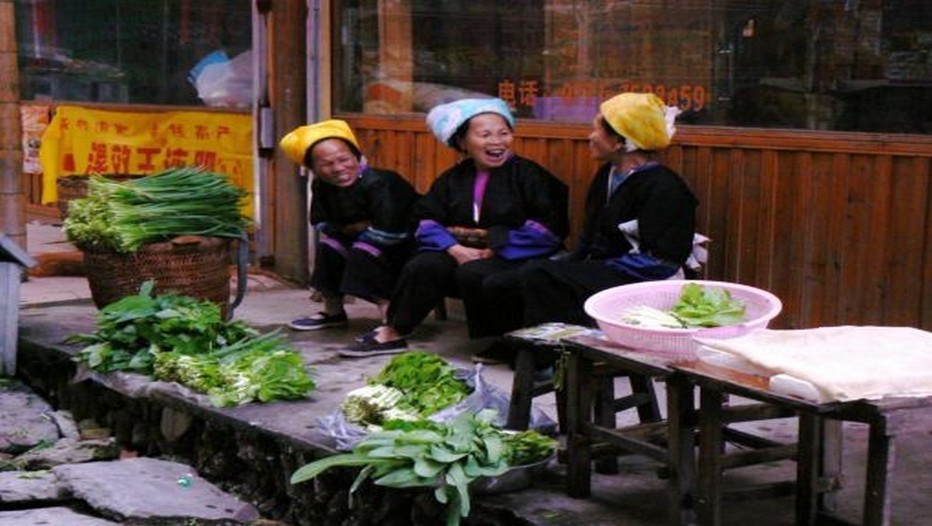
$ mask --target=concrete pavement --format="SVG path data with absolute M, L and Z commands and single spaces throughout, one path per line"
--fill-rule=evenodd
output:
M 598 524 L 653 525 L 666 521 L 664 482 L 656 477 L 656 465 L 641 457 L 623 457 L 620 476 L 595 475 L 592 498 L 581 500 L 568 499 L 563 492 L 562 467 L 556 466 L 530 490 L 486 498 L 514 510 L 533 524 Z M 313 413 L 319 412 L 379 369 L 386 359 L 347 360 L 339 358 L 335 351 L 355 335 L 378 323 L 378 310 L 365 302 L 357 301 L 347 305 L 351 321 L 349 329 L 307 333 L 289 332 L 291 339 L 321 376 Z M 932 471 L 925 462 L 911 460 L 926 457 L 932 431 L 932 415 L 917 415 L 898 440 L 898 457 L 907 460 L 897 465 L 893 493 L 894 525 L 911 526 L 927 525 L 932 514 L 932 502 L 926 497 L 932 486 Z M 85 326 L 95 311 L 84 277 L 46 277 L 30 279 L 21 288 L 22 321 L 28 336 L 44 332 L 62 321 L 78 320 L 71 328 Z M 247 295 L 235 314 L 257 328 L 269 330 L 314 310 L 307 291 L 264 274 L 251 275 Z M 428 319 L 412 338 L 412 347 L 430 349 L 456 365 L 471 367 L 470 355 L 486 346 L 490 340 L 468 340 L 458 304 L 451 302 L 448 321 Z M 838 495 L 839 514 L 855 520 L 859 518 L 867 434 L 862 426 L 850 424 L 845 427 L 846 486 Z M 759 524 L 763 526 L 793 523 L 793 498 L 788 497 L 726 503 L 725 525 Z M 55 226 L 31 224 L 27 232 L 30 254 L 69 249 Z M 781 463 L 728 473 L 730 484 L 749 485 L 764 479 L 792 477 L 793 463 Z M 243 410 L 243 418 L 252 418 L 282 434 L 294 433 L 306 440 L 305 424 L 294 424 L 293 419 L 261 420 L 259 407 Z M 751 424 L 756 432 L 784 438 L 795 433 L 795 420 L 783 420 Z M 513 373 L 504 365 L 483 368 L 489 381 L 509 393 Z M 555 419 L 553 395 L 546 395 L 535 402 L 544 411 Z M 307 423 L 310 413 L 300 420 Z

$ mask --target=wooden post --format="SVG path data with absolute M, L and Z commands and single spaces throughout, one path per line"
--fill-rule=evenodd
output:
M 306 124 L 307 85 L 306 25 L 308 14 L 305 0 L 289 0 L 272 3 L 269 19 L 269 45 L 272 51 L 270 59 L 270 94 L 274 123 L 275 142 L 296 127 Z M 307 205 L 308 199 L 307 178 L 299 176 L 298 167 L 288 160 L 277 149 L 269 175 L 269 202 L 262 203 L 262 207 L 271 207 L 273 224 L 261 226 L 267 229 L 271 228 L 272 250 L 274 254 L 274 271 L 280 275 L 298 282 L 305 282 L 308 277 L 308 242 Z
M 14 2 L 10 0 L 0 0 L 0 60 L 0 232 L 8 235 L 21 246 L 26 246 L 26 221 L 24 199 L 21 180 L 22 164 L 22 146 L 21 119 L 19 105 L 19 78 L 17 45 L 15 34 Z

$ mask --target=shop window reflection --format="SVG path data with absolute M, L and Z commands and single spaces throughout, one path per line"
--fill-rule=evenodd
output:
M 932 110 L 932 3 L 922 0 L 757 0 L 621 1 L 541 0 L 520 3 L 479 0 L 393 2 L 394 12 L 386 13 L 375 0 L 335 1 L 341 46 L 334 46 L 338 91 L 355 97 L 338 100 L 336 110 L 393 113 L 426 111 L 432 103 L 465 94 L 495 95 L 509 101 L 520 116 L 555 121 L 586 122 L 598 101 L 619 91 L 651 91 L 684 110 L 682 122 L 699 124 L 929 134 Z M 396 31 L 406 23 L 411 31 Z

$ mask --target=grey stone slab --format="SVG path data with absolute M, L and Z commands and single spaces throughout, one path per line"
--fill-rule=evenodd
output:
M 67 439 L 76 439 L 80 438 L 80 433 L 74 420 L 74 418 L 70 411 L 54 411 L 48 414 L 49 418 L 54 422 L 58 429 L 61 436 Z
M 111 526 L 118 525 L 118 523 L 77 513 L 68 508 L 60 507 L 38 509 L 0 512 L 0 526 Z
M 48 471 L 7 471 L 0 473 L 0 503 L 4 504 L 32 502 L 37 501 L 53 501 L 66 497 L 56 477 Z
M 16 457 L 13 463 L 20 469 L 31 470 L 49 469 L 58 465 L 115 459 L 119 457 L 120 448 L 113 438 L 79 440 L 71 439 L 61 439 L 50 447 L 32 450 Z
M 16 381 L 3 378 L 4 386 L 0 393 L 0 452 L 19 453 L 44 443 L 53 443 L 60 438 L 58 427 L 48 415 L 53 411 L 52 407 L 28 388 Z
M 52 470 L 75 497 L 84 501 L 103 516 L 125 521 L 155 519 L 189 518 L 210 521 L 233 521 L 245 524 L 260 517 L 255 507 L 222 491 L 206 480 L 196 475 L 189 465 L 151 458 L 134 458 L 108 462 L 97 462 L 59 466 Z M 180 484 L 179 480 L 190 474 L 189 484 Z

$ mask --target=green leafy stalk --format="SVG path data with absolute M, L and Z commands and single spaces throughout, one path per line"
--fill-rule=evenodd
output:
M 125 253 L 135 251 L 144 244 L 165 241 L 180 235 L 196 235 L 241 238 L 249 224 L 249 220 L 240 211 L 241 202 L 247 195 L 246 191 L 232 184 L 226 176 L 194 167 L 180 167 L 121 183 L 94 176 L 88 179 L 88 197 L 70 202 L 68 216 L 62 227 L 69 240 L 81 249 L 107 249 Z
M 153 282 L 145 282 L 138 295 L 128 296 L 102 309 L 98 314 L 98 327 L 94 333 L 74 335 L 68 340 L 87 345 L 78 352 L 76 359 L 101 372 L 129 371 L 152 375 L 161 380 L 174 381 L 208 394 L 215 405 L 223 406 L 237 405 L 256 400 L 263 402 L 301 398 L 315 387 L 298 352 L 289 346 L 285 337 L 278 331 L 260 334 L 240 321 L 223 322 L 218 306 L 212 302 L 171 294 L 153 296 Z
M 376 485 L 397 488 L 424 487 L 434 488 L 434 497 L 440 503 L 446 505 L 446 522 L 448 526 L 458 526 L 462 517 L 468 516 L 471 508 L 469 486 L 476 478 L 502 475 L 510 466 L 509 461 L 521 458 L 532 459 L 530 451 L 543 456 L 532 460 L 539 460 L 552 454 L 557 442 L 533 431 L 509 436 L 491 425 L 495 413 L 483 411 L 476 415 L 464 413 L 446 425 L 423 420 L 414 422 L 389 422 L 384 431 L 372 433 L 361 440 L 349 454 L 337 455 L 318 460 L 296 470 L 290 479 L 293 484 L 305 482 L 334 467 L 363 467 L 351 489 L 355 491 L 365 479 L 372 479 Z
M 369 384 L 382 384 L 402 391 L 404 395 L 399 404 L 399 409 L 423 416 L 427 416 L 461 401 L 469 394 L 469 390 L 462 380 L 455 377 L 455 369 L 436 354 L 418 351 L 412 351 L 395 356 L 377 375 L 369 380 Z
M 745 320 L 745 306 L 743 302 L 733 299 L 728 290 L 717 287 L 704 287 L 695 283 L 687 283 L 683 288 L 678 302 L 671 310 L 671 314 L 676 317 L 688 327 L 714 327 L 739 324 Z
M 715 287 L 704 287 L 696 283 L 687 283 L 682 287 L 680 296 L 676 304 L 667 311 L 648 306 L 635 306 L 624 313 L 623 322 L 653 328 L 675 328 L 679 329 L 705 327 L 715 327 L 740 324 L 745 320 L 746 307 L 743 302 L 731 297 L 730 292 L 726 289 Z

